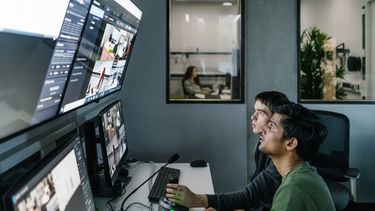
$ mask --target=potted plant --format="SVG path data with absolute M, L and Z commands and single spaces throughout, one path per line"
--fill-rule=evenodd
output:
M 332 52 L 328 52 L 328 53 L 324 51 L 324 45 L 331 37 L 327 34 L 321 31 L 315 26 L 302 31 L 301 40 L 301 75 L 300 80 L 301 86 L 301 91 L 300 89 L 302 99 L 323 99 L 323 81 L 325 73 L 324 65 L 327 59 L 332 60 Z M 343 89 L 340 81 L 336 81 L 335 91 L 335 95 L 336 99 L 343 99 L 347 96 Z M 336 67 L 336 72 L 335 77 L 344 79 L 344 67 Z M 332 76 L 330 80 L 335 80 Z

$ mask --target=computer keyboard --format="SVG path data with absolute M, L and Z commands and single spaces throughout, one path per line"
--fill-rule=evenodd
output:
M 170 168 L 166 167 L 160 171 L 157 176 L 148 196 L 149 200 L 154 202 L 158 202 L 159 201 L 161 197 L 165 196 L 166 193 L 165 188 L 166 190 L 166 185 L 170 182 L 171 178 L 173 180 L 175 180 L 179 178 L 180 174 L 180 170 L 178 169 Z M 178 183 L 178 179 L 177 182 L 176 181 L 172 183 L 177 183 Z

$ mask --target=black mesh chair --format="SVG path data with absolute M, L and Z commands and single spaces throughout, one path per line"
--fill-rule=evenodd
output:
M 318 115 L 326 126 L 328 130 L 328 134 L 327 137 L 322 144 L 316 156 L 311 160 L 311 164 L 315 166 L 320 174 L 326 182 L 330 190 L 333 200 L 335 204 L 336 210 L 342 210 L 348 205 L 351 200 L 356 201 L 356 179 L 358 179 L 360 175 L 359 169 L 349 168 L 349 133 L 350 125 L 349 120 L 345 115 L 338 113 L 326 111 L 319 111 L 317 110 L 313 112 Z M 351 191 L 341 182 L 346 182 L 350 180 L 351 186 Z

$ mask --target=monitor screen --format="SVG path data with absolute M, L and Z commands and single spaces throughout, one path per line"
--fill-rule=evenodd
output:
M 130 0 L 94 0 L 89 11 L 88 20 L 82 36 L 82 40 L 78 49 L 77 55 L 72 66 L 72 70 L 61 105 L 60 113 L 64 113 L 117 91 L 121 88 L 126 69 L 131 51 L 139 25 L 142 13 Z
M 62 148 L 43 159 L 36 167 L 30 170 L 25 177 L 16 183 L 5 196 L 6 200 L 7 210 L 18 210 L 22 211 L 31 210 L 79 210 L 85 210 L 94 211 L 95 209 L 93 198 L 89 181 L 81 144 L 79 137 L 77 135 L 68 145 Z
M 103 147 L 105 147 L 105 150 L 103 150 L 104 165 L 107 169 L 111 178 L 112 184 L 116 178 L 115 174 L 119 167 L 120 161 L 123 159 L 124 155 L 127 150 L 127 145 L 125 131 L 125 127 L 121 105 L 120 101 L 112 105 L 107 109 L 102 112 L 100 116 L 102 125 L 103 135 L 104 136 L 103 141 Z
M 0 111 L 0 140 L 15 133 L 53 117 L 57 114 L 65 86 L 88 12 L 91 0 L 32 0 L 14 0 L 2 2 L 0 12 Z

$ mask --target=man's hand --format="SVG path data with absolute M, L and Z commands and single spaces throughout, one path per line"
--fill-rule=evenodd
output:
M 193 193 L 190 189 L 183 185 L 175 184 L 167 184 L 166 195 L 166 196 L 170 201 L 189 208 L 194 207 L 207 207 L 208 205 L 208 201 L 206 195 Z

